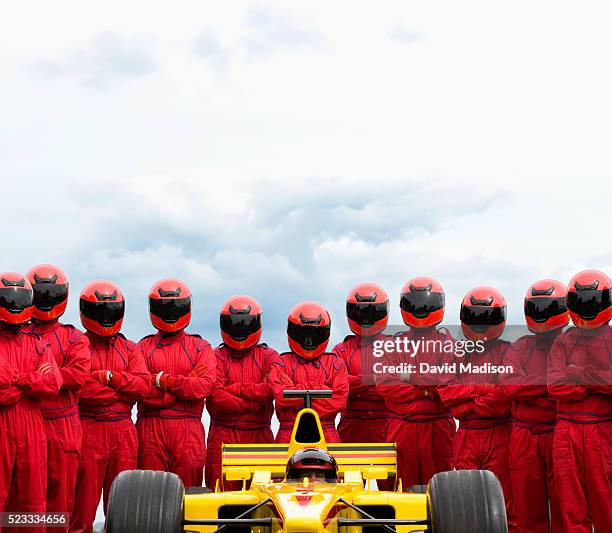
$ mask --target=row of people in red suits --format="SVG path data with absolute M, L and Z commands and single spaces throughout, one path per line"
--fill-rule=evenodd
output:
M 353 334 L 327 353 L 331 321 L 325 308 L 309 301 L 294 308 L 288 318 L 288 338 L 291 351 L 280 355 L 261 342 L 261 307 L 250 297 L 233 297 L 222 308 L 220 321 L 223 344 L 213 351 L 207 341 L 184 331 L 190 320 L 191 295 L 186 285 L 175 279 L 161 280 L 149 294 L 151 320 L 159 332 L 133 344 L 119 333 L 125 305 L 120 289 L 110 282 L 93 282 L 81 292 L 80 311 L 86 335 L 57 321 L 66 307 L 68 284 L 61 270 L 46 264 L 32 269 L 25 278 L 9 273 L 0 277 L 0 318 L 9 351 L 0 350 L 0 415 L 7 415 L 6 430 L 39 443 L 26 451 L 16 448 L 6 456 L 21 482 L 0 482 L 0 509 L 39 510 L 45 508 L 42 470 L 48 470 L 46 510 L 72 510 L 71 531 L 90 531 L 101 493 L 106 497 L 117 472 L 136 467 L 177 472 L 187 485 L 201 485 L 204 463 L 207 486 L 213 487 L 221 475 L 221 443 L 272 442 L 270 423 L 275 401 L 280 426 L 276 442 L 287 442 L 300 401 L 282 399 L 283 389 L 333 389 L 333 398 L 314 400 L 328 441 L 396 441 L 398 449 L 398 474 L 404 486 L 426 483 L 434 473 L 452 468 L 489 468 L 499 476 L 507 498 L 509 522 L 523 531 L 549 531 L 548 500 L 554 531 L 580 531 L 609 524 L 611 512 L 603 505 L 610 494 L 610 477 L 603 458 L 609 456 L 610 399 L 609 359 L 610 279 L 598 271 L 583 272 L 571 281 L 568 296 L 561 284 L 547 279 L 532 286 L 525 302 L 526 321 L 535 335 L 524 337 L 511 346 L 499 339 L 505 324 L 505 301 L 493 288 L 471 290 L 462 303 L 461 321 L 466 338 L 485 340 L 486 352 L 466 357 L 475 362 L 510 363 L 517 372 L 499 381 L 489 375 L 414 375 L 396 381 L 383 379 L 372 371 L 372 346 L 381 339 L 388 319 L 388 299 L 382 287 L 367 283 L 352 289 L 347 301 L 347 315 Z M 435 279 L 415 278 L 403 288 L 400 305 L 404 321 L 411 329 L 400 336 L 448 340 L 450 335 L 439 327 L 444 311 L 444 293 Z M 453 361 L 452 354 L 418 352 L 413 360 L 437 363 Z M 41 353 L 38 359 L 29 356 L 29 379 L 44 380 L 45 387 L 37 389 L 25 381 L 23 363 L 33 348 Z M 205 399 L 211 416 L 207 454 L 201 418 Z M 31 413 L 29 426 L 20 411 L 38 403 L 40 416 Z M 134 428 L 130 415 L 133 404 L 138 401 L 138 422 Z M 559 334 L 569 320 L 567 306 L 577 328 Z M 558 459 L 553 470 L 553 428 Z M 576 446 L 588 431 L 589 445 Z M 1 383 L 4 369 L 10 376 L 6 387 Z M 27 462 L 29 477 L 19 468 Z M 453 416 L 460 420 L 456 436 Z M 336 432 L 336 414 L 343 413 Z M 37 478 L 38 491 L 29 490 Z M 32 323 L 24 325 L 33 311 Z

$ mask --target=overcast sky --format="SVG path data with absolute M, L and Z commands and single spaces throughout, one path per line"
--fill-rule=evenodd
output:
M 2 270 L 24 271 L 37 262 L 54 262 L 67 270 L 72 292 L 67 319 L 78 325 L 78 291 L 89 279 L 108 278 L 119 283 L 127 297 L 126 334 L 136 340 L 150 331 L 145 297 L 154 280 L 168 276 L 182 277 L 195 293 L 192 329 L 218 344 L 218 308 L 231 293 L 248 293 L 261 300 L 265 315 L 265 340 L 284 351 L 286 315 L 293 304 L 307 297 L 328 305 L 332 314 L 334 342 L 347 334 L 343 301 L 352 284 L 377 281 L 389 291 L 396 322 L 399 290 L 406 280 L 417 275 L 435 275 L 447 290 L 448 321 L 457 321 L 460 298 L 471 286 L 492 284 L 507 296 L 511 321 L 522 324 L 522 298 L 530 282 L 546 276 L 567 281 L 578 270 L 594 266 L 612 273 L 610 237 L 612 158 L 611 10 L 608 2 L 380 2 L 358 5 L 346 2 L 196 2 L 155 5 L 150 2 L 18 2 L 4 7 L 0 25 L 0 174 L 2 181 Z

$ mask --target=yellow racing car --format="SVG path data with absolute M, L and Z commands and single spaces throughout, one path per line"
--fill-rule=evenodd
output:
M 396 491 L 379 491 L 375 484 L 376 480 L 395 479 L 396 471 L 395 443 L 326 443 L 317 412 L 312 407 L 313 399 L 331 396 L 331 391 L 285 391 L 285 397 L 303 398 L 305 406 L 297 416 L 289 444 L 226 444 L 222 451 L 222 472 L 225 480 L 242 482 L 242 490 L 225 492 L 220 482 L 214 492 L 202 487 L 184 488 L 180 479 L 173 473 L 150 471 L 125 471 L 115 478 L 109 497 L 106 533 L 404 533 L 413 532 L 444 533 L 503 533 L 508 531 L 503 493 L 497 478 L 489 471 L 471 470 L 444 472 L 435 475 L 426 487 L 416 487 L 406 492 L 402 491 L 401 480 L 396 482 Z

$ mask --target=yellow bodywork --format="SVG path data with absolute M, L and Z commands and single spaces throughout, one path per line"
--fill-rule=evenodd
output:
M 224 478 L 243 481 L 242 491 L 222 491 L 220 487 L 212 494 L 185 495 L 184 516 L 186 520 L 221 518 L 220 513 L 229 506 L 240 506 L 239 511 L 270 500 L 251 514 L 248 518 L 272 518 L 272 526 L 250 526 L 251 533 L 304 532 L 361 533 L 362 526 L 338 526 L 337 518 L 361 518 L 361 514 L 340 500 L 359 507 L 381 506 L 396 519 L 426 520 L 428 516 L 427 495 L 398 492 L 378 491 L 373 484 L 375 479 L 395 478 L 396 458 L 395 445 L 385 443 L 327 444 L 323 438 L 323 433 L 317 413 L 311 409 L 303 409 L 297 416 L 290 444 L 238 445 L 224 445 L 222 458 Z M 299 483 L 289 483 L 283 480 L 288 458 L 299 449 L 314 446 L 326 449 L 337 461 L 341 478 L 338 483 L 312 482 L 306 479 Z M 298 442 L 297 429 L 301 422 L 315 424 L 319 439 L 309 439 L 316 442 Z M 184 529 L 204 533 L 213 533 L 219 526 L 188 525 Z M 398 533 L 427 530 L 423 525 L 397 525 Z M 228 533 L 235 530 L 233 525 Z

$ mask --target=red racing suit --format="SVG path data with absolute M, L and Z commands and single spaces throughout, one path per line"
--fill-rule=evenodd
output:
M 47 446 L 45 426 L 39 406 L 40 400 L 52 398 L 58 394 L 62 384 L 62 378 L 52 353 L 49 343 L 25 332 L 24 328 L 14 330 L 0 326 L 0 373 L 5 375 L 4 383 L 0 382 L 0 433 L 2 437 L 0 447 L 0 512 L 46 512 L 47 471 Z M 22 529 L 28 532 L 45 531 L 45 526 L 38 528 Z M 18 532 L 18 528 L 11 528 L 10 532 Z M 10 370 L 10 381 L 5 378 Z M 11 497 L 8 504 L 9 493 Z
M 453 362 L 453 353 L 444 353 L 442 346 L 445 341 L 455 342 L 445 329 L 431 329 L 412 329 L 397 334 L 395 338 L 417 341 L 431 341 L 432 346 L 409 354 L 396 352 L 390 355 L 388 362 L 395 365 L 405 362 L 414 364 L 416 372 L 406 381 L 395 379 L 388 381 L 388 376 L 381 376 L 377 389 L 384 399 L 389 418 L 387 426 L 386 440 L 397 444 L 397 464 L 398 478 L 402 480 L 402 490 L 408 490 L 411 486 L 427 484 L 435 473 L 452 469 L 453 449 L 453 441 L 456 427 L 448 409 L 441 401 L 438 390 L 452 380 L 450 375 L 419 372 L 421 363 L 432 365 L 442 365 Z
M 386 425 L 387 419 L 384 401 L 376 389 L 371 366 L 375 359 L 371 355 L 373 342 L 377 340 L 384 340 L 386 336 L 363 337 L 355 335 L 349 335 L 344 340 L 333 348 L 332 352 L 338 355 L 345 363 L 347 367 L 349 382 L 349 393 L 346 407 L 342 412 L 338 430 L 339 435 L 342 442 L 361 442 L 366 443 L 386 442 Z M 368 353 L 364 353 L 364 347 Z M 364 369 L 362 363 L 367 367 Z
M 135 344 L 120 334 L 110 337 L 102 337 L 87 331 L 91 354 L 91 372 L 80 392 L 79 411 L 84 435 L 78 469 L 74 508 L 71 517 L 69 531 L 80 533 L 91 533 L 101 495 L 103 495 L 105 513 L 107 508 L 109 491 L 113 480 L 122 471 L 137 468 L 137 437 L 131 414 L 134 403 L 147 396 L 150 389 L 150 378 L 141 354 L 135 348 Z M 113 373 L 111 381 L 106 385 L 95 376 L 109 370 Z
M 515 373 L 499 376 L 505 395 L 512 400 L 512 414 L 515 420 L 509 450 L 509 460 L 511 480 L 518 531 L 522 533 L 550 533 L 564 533 L 561 521 L 561 511 L 554 483 L 552 449 L 554 428 L 556 421 L 556 401 L 549 397 L 546 384 L 549 353 L 557 334 L 547 335 L 525 335 L 513 343 L 505 353 L 504 363 L 512 366 Z
M 490 470 L 499 478 L 505 497 L 509 531 L 516 531 L 509 465 L 509 444 L 512 430 L 511 401 L 505 395 L 501 386 L 497 385 L 498 379 L 496 374 L 460 371 L 462 362 L 467 365 L 479 366 L 488 363 L 499 366 L 504 364 L 505 353 L 509 345 L 507 341 L 495 340 L 485 344 L 483 353 L 472 352 L 461 358 L 457 357 L 458 370 L 456 382 L 438 390 L 440 396 L 455 418 L 459 419 L 459 426 L 454 443 L 454 468 L 458 470 L 463 469 L 483 469 Z
M 277 443 L 289 442 L 297 414 L 303 407 L 303 399 L 283 399 L 283 390 L 332 390 L 334 396 L 329 399 L 322 398 L 313 400 L 313 409 L 318 413 L 326 442 L 340 442 L 340 438 L 335 427 L 335 418 L 346 406 L 349 390 L 349 383 L 347 367 L 343 360 L 334 353 L 325 352 L 315 359 L 305 359 L 293 352 L 286 352 L 279 355 L 273 363 L 270 380 L 274 392 L 277 417 L 280 425 L 276 438 Z
M 216 379 L 216 357 L 209 343 L 199 336 L 182 331 L 172 335 L 159 333 L 145 337 L 138 344 L 138 350 L 143 356 L 150 372 L 153 385 L 150 395 L 139 404 L 137 426 L 139 439 L 138 464 L 141 469 L 168 471 L 177 474 L 187 487 L 202 485 L 206 451 L 205 431 L 201 420 L 206 399 L 214 390 Z M 163 371 L 158 388 L 156 375 Z
M 590 532 L 593 525 L 595 533 L 612 532 L 612 327 L 606 325 L 595 330 L 585 330 L 578 328 L 570 328 L 559 337 L 551 349 L 548 370 L 548 390 L 550 395 L 558 400 L 557 413 L 558 420 L 553 439 L 553 464 L 555 481 L 562 508 L 562 516 L 564 531 L 575 533 Z
M 273 443 L 274 438 L 271 428 L 271 418 L 274 411 L 273 401 L 274 395 L 268 380 L 273 362 L 279 354 L 265 344 L 258 344 L 248 349 L 239 351 L 222 344 L 214 350 L 216 358 L 216 386 L 206 405 L 211 417 L 206 458 L 205 478 L 207 486 L 214 490 L 216 481 L 219 481 L 224 490 L 239 490 L 243 483 L 222 480 L 221 448 L 222 444 L 230 444 Z
M 48 477 L 47 482 L 47 504 L 46 508 L 48 512 L 72 512 L 80 451 L 82 431 L 78 410 L 78 394 L 86 380 L 90 369 L 90 355 L 89 342 L 86 336 L 71 325 L 63 324 L 57 321 L 50 322 L 35 322 L 28 328 L 30 332 L 49 344 L 63 380 L 62 388 L 56 398 L 41 400 L 40 407 L 45 423 L 47 438 Z M 67 523 L 64 530 L 69 528 Z

